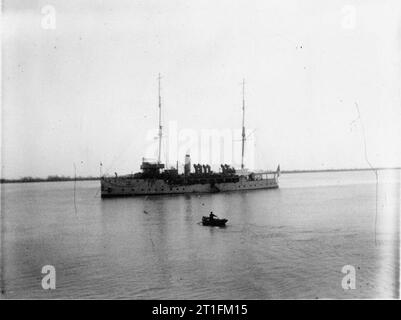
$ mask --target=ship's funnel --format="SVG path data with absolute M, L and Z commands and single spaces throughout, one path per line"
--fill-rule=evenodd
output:
M 190 173 L 191 167 L 191 163 L 190 156 L 188 153 L 185 157 L 184 168 L 184 173 L 185 175 L 189 175 Z

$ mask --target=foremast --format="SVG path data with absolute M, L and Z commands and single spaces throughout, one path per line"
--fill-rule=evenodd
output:
M 158 98 L 159 116 L 159 124 L 158 137 L 159 141 L 158 156 L 158 164 L 160 164 L 161 160 L 161 154 L 162 136 L 162 131 L 161 112 L 161 76 L 159 72 L 158 79 Z
M 242 144 L 241 163 L 241 169 L 244 169 L 244 154 L 245 138 L 246 140 L 245 133 L 245 81 L 243 78 L 242 87 Z

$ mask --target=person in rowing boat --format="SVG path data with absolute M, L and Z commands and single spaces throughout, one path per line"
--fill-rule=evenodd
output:
M 216 215 L 215 216 L 211 210 L 209 217 L 209 220 L 212 221 L 213 221 L 214 217 L 218 217 Z

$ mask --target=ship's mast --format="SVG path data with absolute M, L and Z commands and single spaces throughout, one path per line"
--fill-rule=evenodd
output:
M 158 159 L 158 163 L 160 163 L 161 157 L 161 151 L 162 133 L 161 115 L 161 90 L 160 83 L 161 77 L 159 72 L 158 79 L 158 87 L 159 105 L 159 130 L 158 134 L 159 140 Z
M 245 81 L 243 78 L 242 87 L 242 103 L 242 112 L 243 110 L 242 119 L 242 152 L 241 165 L 241 169 L 245 168 L 244 167 L 244 154 L 245 136 Z

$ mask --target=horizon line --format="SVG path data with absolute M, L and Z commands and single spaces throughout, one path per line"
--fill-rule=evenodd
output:
M 46 177 L 39 177 L 25 176 L 18 178 L 0 178 L 0 183 L 15 183 L 22 182 L 20 183 L 39 182 L 54 182 L 71 181 L 98 180 L 102 177 L 98 176 L 90 176 L 92 175 L 74 177 L 61 175 L 49 175 Z M 307 173 L 320 172 L 338 172 L 361 171 L 389 170 L 400 170 L 401 166 L 396 166 L 392 167 L 377 167 L 371 168 L 367 167 L 361 168 L 342 168 L 320 169 L 302 169 L 280 170 L 281 174 Z

